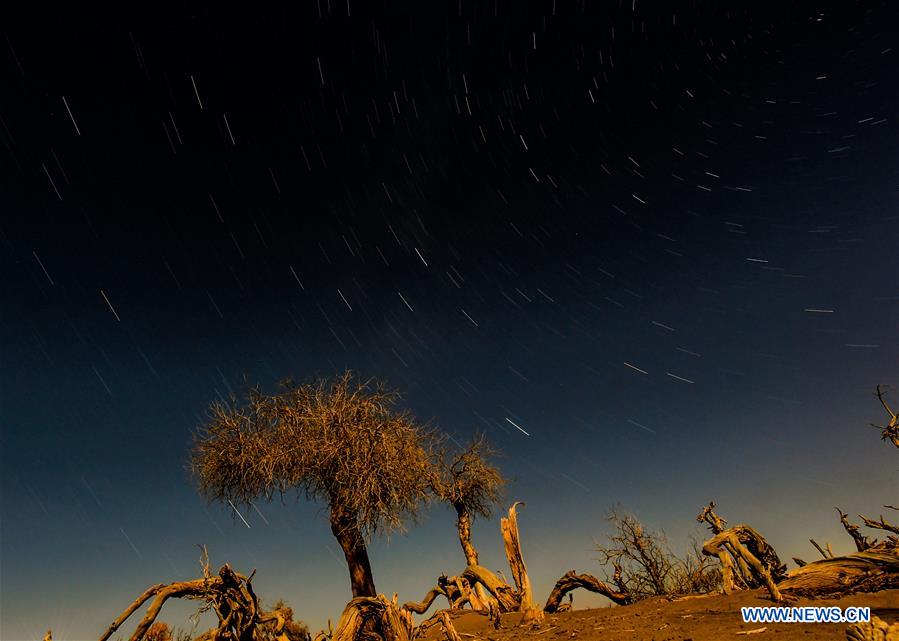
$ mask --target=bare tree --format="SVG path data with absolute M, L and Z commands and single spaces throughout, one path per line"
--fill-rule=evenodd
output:
M 613 508 L 607 518 L 614 526 L 615 532 L 608 536 L 608 543 L 596 543 L 595 550 L 600 554 L 599 561 L 604 565 L 611 565 L 615 570 L 615 581 L 623 591 L 638 599 L 653 595 L 668 595 L 668 587 L 671 575 L 674 570 L 674 560 L 661 533 L 647 531 L 641 522 L 631 514 L 623 513 L 617 508 Z
M 278 394 L 264 394 L 257 389 L 250 392 L 245 403 L 212 404 L 209 421 L 197 432 L 190 465 L 202 495 L 211 500 L 248 505 L 255 499 L 271 500 L 294 490 L 309 500 L 326 502 L 330 511 L 330 526 L 345 555 L 349 570 L 353 597 L 377 595 L 365 542 L 374 534 L 401 530 L 405 523 L 415 520 L 423 503 L 429 499 L 436 439 L 434 432 L 420 425 L 409 412 L 396 409 L 400 394 L 371 379 L 362 381 L 349 372 L 337 378 L 303 384 L 283 383 Z

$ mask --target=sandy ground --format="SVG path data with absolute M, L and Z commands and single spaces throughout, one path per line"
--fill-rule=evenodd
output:
M 545 623 L 535 629 L 519 627 L 520 614 L 503 615 L 501 629 L 496 629 L 482 616 L 468 613 L 453 622 L 464 640 L 505 641 L 565 641 L 572 640 L 595 641 L 706 641 L 722 639 L 761 641 L 768 639 L 817 641 L 822 640 L 845 640 L 846 624 L 837 623 L 795 624 L 743 624 L 740 612 L 742 606 L 773 605 L 764 591 L 744 591 L 728 596 L 716 595 L 673 601 L 655 598 L 629 606 L 579 610 L 547 616 Z M 875 593 L 854 595 L 837 600 L 825 599 L 810 600 L 802 599 L 789 605 L 836 606 L 869 606 L 875 614 L 890 623 L 899 621 L 899 589 Z M 428 633 L 430 639 L 443 639 L 438 627 Z M 742 634 L 760 628 L 765 631 Z

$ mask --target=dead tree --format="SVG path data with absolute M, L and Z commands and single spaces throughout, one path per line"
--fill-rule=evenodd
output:
M 506 554 L 515 584 L 514 587 L 483 566 L 479 565 L 468 565 L 459 577 L 448 577 L 442 576 L 421 602 L 410 602 L 403 605 L 404 609 L 421 614 L 427 610 L 438 596 L 446 596 L 450 603 L 451 608 L 461 608 L 467 603 L 476 610 L 489 611 L 494 608 L 499 612 L 524 612 L 524 622 L 531 623 L 540 622 L 543 618 L 542 610 L 534 605 L 532 591 L 524 560 L 517 521 L 517 506 L 522 502 L 514 502 L 508 511 L 508 516 L 501 519 L 501 530 Z M 482 608 L 474 607 L 478 602 L 477 589 L 479 585 L 491 598 Z
M 219 625 L 198 637 L 196 641 L 257 641 L 261 626 L 269 626 L 274 637 L 280 641 L 292 641 L 284 631 L 292 622 L 292 613 L 287 608 L 266 612 L 261 609 L 252 585 L 253 573 L 248 577 L 233 571 L 226 563 L 220 569 L 217 576 L 212 576 L 205 564 L 203 578 L 195 580 L 153 585 L 146 590 L 113 621 L 100 637 L 99 641 L 107 641 L 129 617 L 149 600 L 150 604 L 129 641 L 142 641 L 155 621 L 167 600 L 173 598 L 183 598 L 205 602 L 200 611 L 212 610 L 218 619 Z
M 887 531 L 887 536 L 882 542 L 863 535 L 859 526 L 849 523 L 847 515 L 838 509 L 841 523 L 855 544 L 857 551 L 848 555 L 835 556 L 828 544 L 825 549 L 815 543 L 824 558 L 808 563 L 797 561 L 798 568 L 787 571 L 780 565 L 775 552 L 759 533 L 745 525 L 722 530 L 726 522 L 713 513 L 714 504 L 710 503 L 699 518 L 711 524 L 715 536 L 704 544 L 703 550 L 705 554 L 717 556 L 721 560 L 725 594 L 737 587 L 766 587 L 774 601 L 780 601 L 785 593 L 797 596 L 815 597 L 836 596 L 857 592 L 867 592 L 899 587 L 899 526 L 893 525 L 881 515 L 878 521 L 859 515 L 866 527 Z
M 235 503 L 249 506 L 258 498 L 269 500 L 293 490 L 311 500 L 322 500 L 329 506 L 331 531 L 343 550 L 349 571 L 353 596 L 377 596 L 366 543 L 373 534 L 401 529 L 406 522 L 415 519 L 422 504 L 430 498 L 429 480 L 433 475 L 436 439 L 433 431 L 422 428 L 408 412 L 395 410 L 400 395 L 377 382 L 357 380 L 349 371 L 340 378 L 299 385 L 286 381 L 278 394 L 268 395 L 256 390 L 251 391 L 244 405 L 213 403 L 209 419 L 196 436 L 190 464 L 202 495 L 229 504 L 236 511 Z
M 776 583 L 786 575 L 786 566 L 782 564 L 775 550 L 760 533 L 748 526 L 742 525 L 726 528 L 727 521 L 714 512 L 715 504 L 711 501 L 697 517 L 697 521 L 707 523 L 714 536 L 703 544 L 702 553 L 707 556 L 717 557 L 721 563 L 723 592 L 730 594 L 734 589 L 766 587 L 775 601 L 782 600 Z

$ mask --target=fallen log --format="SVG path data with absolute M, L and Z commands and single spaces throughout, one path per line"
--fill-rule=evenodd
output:
M 577 588 L 582 588 L 595 593 L 601 594 L 619 605 L 626 605 L 633 602 L 632 595 L 614 589 L 604 582 L 589 574 L 577 574 L 573 569 L 564 575 L 557 581 L 544 606 L 543 610 L 547 613 L 553 613 L 558 612 L 564 596 Z
M 880 545 L 847 555 L 814 561 L 790 571 L 784 579 L 776 585 L 781 592 L 788 592 L 796 596 L 819 597 L 842 595 L 858 592 L 870 592 L 899 587 L 899 548 L 891 546 L 889 542 L 885 542 Z

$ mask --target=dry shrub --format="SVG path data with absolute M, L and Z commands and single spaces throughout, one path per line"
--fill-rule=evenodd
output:
M 599 562 L 614 570 L 606 579 L 637 600 L 653 596 L 669 596 L 710 592 L 718 588 L 721 580 L 720 571 L 709 558 L 702 555 L 699 545 L 694 541 L 689 552 L 683 557 L 679 557 L 670 550 L 664 532 L 648 530 L 635 516 L 623 512 L 618 508 L 613 508 L 607 518 L 613 524 L 614 532 L 607 537 L 607 543 L 597 543 L 594 548 L 599 554 Z
M 283 633 L 287 638 L 288 641 L 310 641 L 311 635 L 308 626 L 301 621 L 293 621 L 293 610 L 286 603 L 283 599 L 279 599 L 271 608 L 271 610 L 281 610 L 288 620 L 283 629 Z M 258 641 L 282 641 L 281 637 L 274 634 L 273 624 L 264 624 L 257 629 Z
M 145 635 L 145 641 L 172 641 L 173 637 L 170 627 L 164 622 L 157 621 L 150 626 Z

